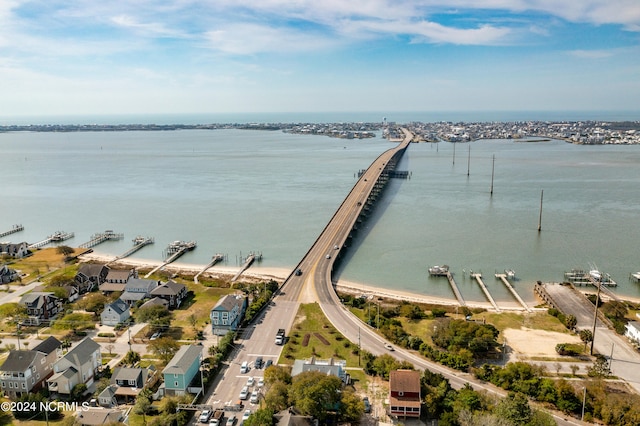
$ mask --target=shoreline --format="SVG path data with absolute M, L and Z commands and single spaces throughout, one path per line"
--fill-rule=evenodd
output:
M 333 281 L 333 283 L 337 291 L 353 295 L 367 295 L 389 299 L 452 307 L 460 307 L 459 303 L 453 296 L 450 298 L 420 294 L 398 289 L 392 289 L 377 287 L 361 283 L 344 280 Z M 115 265 L 124 268 L 147 269 L 151 270 L 163 264 L 163 261 L 139 260 L 128 258 L 116 259 L 116 256 L 101 255 L 92 252 L 79 255 L 77 259 L 81 262 L 97 262 Z M 241 274 L 247 280 L 266 280 L 271 279 L 282 282 L 293 272 L 286 268 L 251 266 Z M 206 264 L 188 264 L 177 261 L 165 266 L 162 270 L 172 273 L 190 273 L 197 274 L 205 268 Z M 238 273 L 239 267 L 220 266 L 216 265 L 207 269 L 203 275 L 213 278 L 230 279 Z M 500 301 L 500 310 L 510 312 L 525 312 L 524 308 L 515 301 Z M 494 311 L 493 306 L 487 301 L 466 301 L 466 306 L 471 309 L 478 308 Z M 640 298 L 625 296 L 619 298 L 635 303 L 640 303 Z M 540 308 L 530 307 L 534 311 L 546 310 L 546 308 Z M 592 293 L 583 289 L 578 289 L 586 294 Z

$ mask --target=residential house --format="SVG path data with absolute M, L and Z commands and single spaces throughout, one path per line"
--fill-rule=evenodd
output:
M 128 281 L 132 278 L 138 278 L 137 272 L 133 269 L 125 270 L 109 269 L 106 276 L 104 283 L 100 284 L 99 289 L 102 293 L 109 294 L 115 292 L 123 292 Z
M 188 388 L 194 378 L 199 370 L 202 354 L 203 346 L 197 345 L 183 345 L 178 351 L 167 365 L 163 371 L 164 384 L 165 394 L 169 396 L 178 396 L 183 395 L 188 392 Z
M 28 317 L 25 322 L 34 325 L 38 325 L 43 321 L 54 319 L 60 311 L 62 309 L 60 300 L 50 292 L 34 292 L 36 291 L 23 295 L 20 301 L 20 304 L 26 307 Z
M 119 298 L 124 301 L 131 306 L 132 306 L 139 301 L 149 298 L 151 291 L 159 285 L 159 281 L 147 279 L 131 278 L 125 286 L 124 292 Z
M 65 293 L 65 297 L 59 301 L 63 303 L 66 302 L 71 303 L 79 298 L 79 293 L 78 288 L 73 285 L 69 284 L 65 284 L 61 287 Z M 34 287 L 33 292 L 47 292 L 48 288 L 44 285 Z
M 346 372 L 346 360 L 335 360 L 331 358 L 327 360 L 320 360 L 313 357 L 306 360 L 295 360 L 291 373 L 292 378 L 301 373 L 309 371 L 318 371 L 328 375 L 333 375 L 340 378 L 342 382 L 348 384 L 350 380 L 349 376 Z
M 115 326 L 124 322 L 130 317 L 130 310 L 129 305 L 120 299 L 119 299 L 105 306 L 101 315 L 101 324 L 109 326 Z
M 156 306 L 162 306 L 167 309 L 168 309 L 169 305 L 168 301 L 159 297 L 152 297 L 154 298 L 150 299 L 141 305 L 139 308 L 140 309 Z
M 0 243 L 0 257 L 7 256 L 13 258 L 22 258 L 31 253 L 28 248 L 28 244 L 25 242 L 21 243 Z
M 124 417 L 123 413 L 119 410 L 115 409 L 97 408 L 90 408 L 84 409 L 84 408 L 77 411 L 76 419 L 76 423 L 82 426 L 87 426 L 110 425 L 116 424 L 122 421 Z
M 170 309 L 174 309 L 180 306 L 180 305 L 187 295 L 187 289 L 185 285 L 170 280 L 166 283 L 164 283 L 155 288 L 150 292 L 150 296 L 154 297 L 158 297 L 166 300 L 169 302 L 168 307 Z
M 74 279 L 80 293 L 81 294 L 98 289 L 101 284 L 105 282 L 108 271 L 108 267 L 106 265 L 98 264 L 85 263 L 80 265 L 79 269 Z
M 24 394 L 36 391 L 40 389 L 47 378 L 51 376 L 52 372 L 52 365 L 61 354 L 61 342 L 54 337 L 49 337 L 30 350 L 12 350 L 3 364 L 0 368 L 0 388 L 5 395 L 12 399 L 16 399 Z
M 420 418 L 421 406 L 420 377 L 420 372 L 413 370 L 392 370 L 389 375 L 389 405 L 390 415 L 405 418 L 409 417 L 416 418 Z
M 1 266 L 0 267 L 0 284 L 5 284 L 9 283 L 18 279 L 19 275 L 17 271 L 8 267 L 9 266 L 3 265 Z
M 247 305 L 247 301 L 245 297 L 233 295 L 226 295 L 220 299 L 216 305 L 211 309 L 210 316 L 213 335 L 224 335 L 231 331 L 237 330 L 240 324 Z
M 122 403 L 133 403 L 139 393 L 147 384 L 149 377 L 149 370 L 145 368 L 136 368 L 120 367 L 114 369 L 111 379 L 111 383 L 98 397 L 98 404 L 109 407 Z
M 52 392 L 68 396 L 76 385 L 83 383 L 89 386 L 93 383 L 95 374 L 102 365 L 101 348 L 98 344 L 88 337 L 84 339 L 63 357 L 53 364 L 53 374 L 47 381 L 49 389 Z
M 276 422 L 275 425 L 278 426 L 312 426 L 316 424 L 312 416 L 307 416 L 298 414 L 291 408 L 278 412 L 273 417 Z
M 640 322 L 636 321 L 631 321 L 626 324 L 625 336 L 637 344 L 640 344 Z

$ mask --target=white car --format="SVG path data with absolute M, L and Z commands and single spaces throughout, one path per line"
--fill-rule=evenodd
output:
M 251 415 L 251 411 L 252 410 L 248 409 L 246 410 L 245 410 L 242 417 L 242 421 L 246 421 L 250 416 Z
M 250 403 L 255 404 L 257 404 L 259 401 L 259 394 L 257 390 L 256 390 L 252 392 L 250 399 Z
M 257 386 L 258 388 L 262 388 L 264 385 L 264 379 L 265 378 L 261 377 L 258 379 Z
M 253 376 L 250 376 L 247 381 L 247 386 L 249 387 L 254 386 L 255 382 L 255 380 Z
M 387 350 L 392 351 L 394 351 L 394 349 L 392 345 L 388 343 L 387 342 L 384 346 Z
M 239 395 L 239 399 L 244 400 L 246 400 L 248 397 L 249 391 L 247 386 L 246 386 L 244 387 L 243 387 Z
M 199 421 L 202 423 L 207 423 L 209 420 L 212 414 L 211 410 L 203 410 L 199 418 Z

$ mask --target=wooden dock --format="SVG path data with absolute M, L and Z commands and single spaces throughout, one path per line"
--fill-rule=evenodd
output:
M 198 284 L 198 277 L 207 270 L 223 260 L 224 260 L 225 256 L 221 254 L 217 254 L 212 257 L 211 263 L 210 261 L 205 267 L 194 276 L 194 283 Z
M 172 253 L 163 263 L 149 272 L 144 278 L 149 278 L 152 274 L 162 269 L 167 265 L 173 262 L 187 252 L 193 250 L 196 246 L 196 241 L 192 241 L 187 243 L 183 242 L 175 242 L 170 244 L 165 253 Z
M 115 261 L 129 256 L 136 252 L 145 246 L 154 243 L 154 239 L 151 237 L 142 237 L 140 236 L 133 239 L 134 246 L 130 249 L 121 255 L 116 257 L 114 260 Z
M 473 273 L 472 272 L 471 277 L 476 279 L 476 280 L 483 291 L 486 297 L 492 305 L 497 312 L 501 312 L 501 309 L 500 309 L 491 295 L 488 290 L 482 279 L 482 275 L 479 273 Z
M 120 233 L 116 233 L 111 230 L 106 230 L 105 232 L 101 233 L 94 234 L 88 242 L 79 245 L 80 248 L 90 248 L 95 246 L 103 242 L 110 240 L 119 240 L 124 238 L 124 234 Z
M 45 239 L 36 243 L 27 246 L 31 249 L 40 248 L 50 243 L 55 242 L 61 242 L 69 239 L 74 237 L 74 232 L 69 233 L 62 231 L 56 231 L 55 233 L 49 236 Z
M 528 306 L 513 287 L 507 278 L 507 275 L 503 273 L 501 274 L 496 272 L 495 277 L 499 279 L 500 279 L 507 288 L 513 295 L 516 299 L 523 307 L 527 312 L 531 312 L 531 310 Z
M 0 238 L 14 233 L 19 232 L 24 230 L 24 226 L 19 224 L 18 225 L 14 225 L 10 230 L 6 231 L 0 233 Z
M 245 259 L 245 261 L 242 265 L 240 271 L 232 278 L 231 282 L 233 282 L 237 280 L 243 272 L 245 272 L 253 263 L 256 259 L 256 255 L 252 253 Z
M 447 271 L 446 276 L 460 306 L 466 306 L 466 303 L 455 281 L 451 272 Z

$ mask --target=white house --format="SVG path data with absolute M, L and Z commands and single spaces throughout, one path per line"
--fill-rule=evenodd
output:
M 127 320 L 130 316 L 130 310 L 129 306 L 125 302 L 120 299 L 118 299 L 112 303 L 105 306 L 103 311 L 101 314 L 101 324 L 109 326 L 115 326 Z
M 631 340 L 637 343 L 640 343 L 640 322 L 636 321 L 631 321 L 626 324 L 626 328 L 625 335 L 627 337 Z
M 53 367 L 54 373 L 47 381 L 49 390 L 58 394 L 69 395 L 76 384 L 85 383 L 88 387 L 93 383 L 95 374 L 102 363 L 101 352 L 101 347 L 91 339 L 88 336 L 77 345 L 63 357 L 54 363 Z

